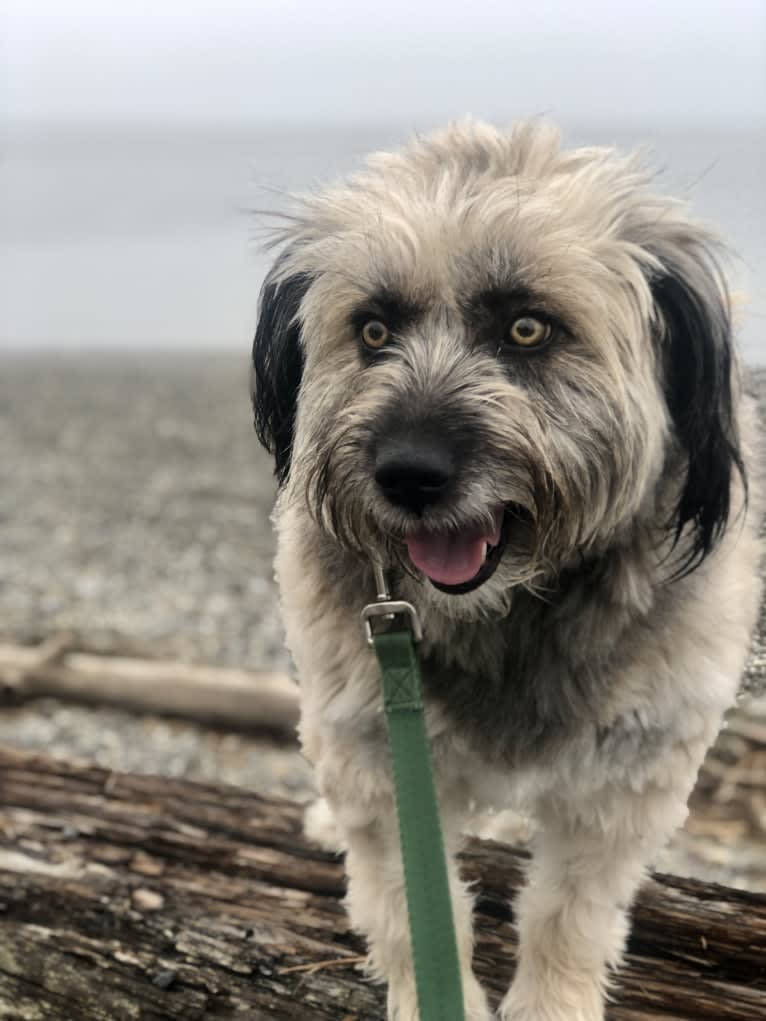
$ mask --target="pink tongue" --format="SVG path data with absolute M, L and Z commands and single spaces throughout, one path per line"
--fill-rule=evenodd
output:
M 449 533 L 432 533 L 422 532 L 408 538 L 406 542 L 410 558 L 415 566 L 433 581 L 447 585 L 458 585 L 473 579 L 483 565 L 485 543 L 495 546 L 500 542 L 503 511 L 499 508 L 494 514 L 492 527 L 473 526 Z

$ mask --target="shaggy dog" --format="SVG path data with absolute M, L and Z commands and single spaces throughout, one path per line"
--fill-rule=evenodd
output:
M 409 145 L 401 153 L 373 155 L 361 174 L 306 200 L 281 232 L 282 250 L 263 288 L 254 346 L 255 418 L 259 437 L 274 454 L 280 489 L 275 515 L 278 534 L 277 572 L 289 645 L 302 684 L 301 740 L 347 853 L 348 907 L 354 925 L 368 938 L 373 973 L 389 983 L 389 1018 L 417 1019 L 404 887 L 377 663 L 360 626 L 359 610 L 374 598 L 373 559 L 388 569 L 393 594 L 417 607 L 425 634 L 419 650 L 452 889 L 467 1014 L 474 1021 L 492 1016 L 472 970 L 471 899 L 453 861 L 470 805 L 520 805 L 537 819 L 533 861 L 516 909 L 521 944 L 515 979 L 499 1010 L 504 1021 L 599 1021 L 606 987 L 626 941 L 628 907 L 646 868 L 682 820 L 699 765 L 737 691 L 759 600 L 753 410 L 740 388 L 733 352 L 729 301 L 711 237 L 675 201 L 652 194 L 636 161 L 596 147 L 562 153 L 556 129 L 545 123 L 522 123 L 507 134 L 470 120 Z

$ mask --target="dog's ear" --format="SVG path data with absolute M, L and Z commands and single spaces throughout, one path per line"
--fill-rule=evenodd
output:
M 725 530 L 729 518 L 732 475 L 737 471 L 746 482 L 735 417 L 733 389 L 733 347 L 730 302 L 725 280 L 714 258 L 704 245 L 689 240 L 669 255 L 661 253 L 663 268 L 651 285 L 661 325 L 666 398 L 673 427 L 685 462 L 685 474 L 672 523 L 676 544 L 687 525 L 691 525 L 691 543 L 685 546 L 674 576 L 687 575 L 705 559 Z
M 253 346 L 253 366 L 252 383 L 255 431 L 262 444 L 275 456 L 275 473 L 280 484 L 286 481 L 290 468 L 298 394 L 301 382 L 304 358 L 300 336 L 301 326 L 298 314 L 302 300 L 311 282 L 311 278 L 303 274 L 283 278 L 278 274 L 279 262 L 264 282 L 259 299 L 258 317 Z

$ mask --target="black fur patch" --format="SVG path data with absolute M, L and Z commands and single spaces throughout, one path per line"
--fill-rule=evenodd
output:
M 255 430 L 262 444 L 275 456 L 275 473 L 281 485 L 286 481 L 290 468 L 297 401 L 303 370 L 304 359 L 300 336 L 301 325 L 298 319 L 299 308 L 305 294 L 312 281 L 308 275 L 297 275 L 282 281 L 273 282 L 273 273 L 265 282 L 260 295 L 258 319 L 253 346 L 253 362 L 254 374 L 253 401 Z
M 400 294 L 388 288 L 381 288 L 375 292 L 359 307 L 353 313 L 351 319 L 355 332 L 360 333 L 365 323 L 372 319 L 378 319 L 385 323 L 393 333 L 400 333 L 413 323 L 422 312 L 417 305 Z
M 691 544 L 684 548 L 673 576 L 681 577 L 695 569 L 711 551 L 725 530 L 729 518 L 732 475 L 736 470 L 746 485 L 744 462 L 740 452 L 732 398 L 732 334 L 728 295 L 713 261 L 699 277 L 707 283 L 706 293 L 701 293 L 682 272 L 672 268 L 653 282 L 652 291 L 665 325 L 666 398 L 677 437 L 686 461 L 686 477 L 677 505 L 673 524 L 677 543 L 688 523 L 693 527 Z

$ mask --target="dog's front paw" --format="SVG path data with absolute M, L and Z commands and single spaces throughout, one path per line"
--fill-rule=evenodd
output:
M 462 981 L 466 1021 L 492 1021 L 493 1015 L 489 1008 L 485 994 L 475 977 L 471 974 L 462 976 Z M 388 1002 L 388 1021 L 421 1021 L 417 1003 L 417 996 L 413 985 L 402 990 L 394 991 L 389 987 Z M 430 1021 L 426 1017 L 423 1021 Z
M 566 995 L 562 995 L 560 991 L 546 983 L 540 990 L 512 986 L 502 1003 L 499 1014 L 500 1021 L 604 1021 L 603 1001 L 600 991 L 583 990 L 580 997 L 574 990 L 568 990 Z
M 419 1021 L 417 998 L 414 987 L 396 990 L 389 986 L 387 1004 L 387 1021 Z

